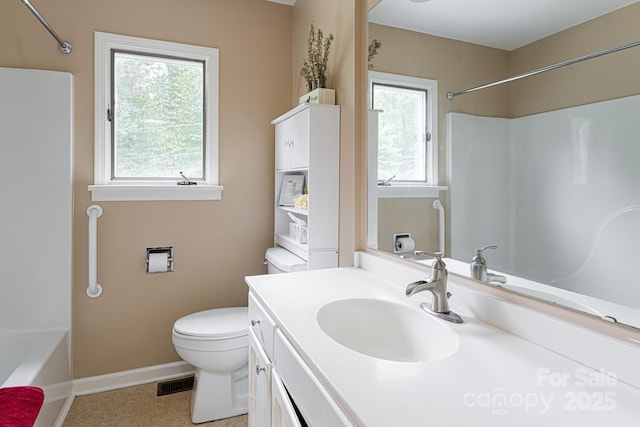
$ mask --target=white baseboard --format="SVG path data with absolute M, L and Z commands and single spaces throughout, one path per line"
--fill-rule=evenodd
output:
M 189 364 L 183 361 L 169 363 L 125 371 L 91 377 L 77 379 L 73 380 L 72 391 L 74 396 L 78 396 L 96 393 L 165 380 L 194 374 L 195 368 Z

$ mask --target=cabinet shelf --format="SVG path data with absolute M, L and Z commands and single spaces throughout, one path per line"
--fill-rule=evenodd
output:
M 292 207 L 284 206 L 277 206 L 277 208 L 283 211 L 292 213 L 304 216 L 308 216 L 309 214 L 309 210 L 307 209 L 300 209 Z

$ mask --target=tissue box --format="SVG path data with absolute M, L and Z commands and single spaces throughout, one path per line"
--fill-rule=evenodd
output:
M 301 225 L 294 223 L 289 223 L 289 237 L 295 241 L 302 244 L 306 244 L 308 240 L 307 233 L 308 233 L 308 229 L 306 225 Z
M 297 224 L 295 228 L 295 235 L 294 240 L 299 243 L 304 244 L 308 243 L 307 242 L 307 231 L 308 229 L 306 225 L 301 225 Z

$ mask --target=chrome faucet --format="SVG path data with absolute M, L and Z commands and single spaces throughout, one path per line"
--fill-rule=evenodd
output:
M 488 249 L 495 249 L 499 246 L 495 245 L 488 245 L 476 250 L 476 254 L 473 258 L 470 264 L 471 277 L 477 280 L 489 283 L 499 283 L 503 284 L 507 281 L 505 276 L 500 275 L 491 273 L 488 272 L 486 262 L 483 256 L 483 252 Z
M 421 303 L 421 308 L 429 313 L 445 320 L 457 323 L 462 323 L 463 321 L 461 317 L 449 309 L 448 299 L 452 295 L 447 290 L 447 284 L 448 274 L 445 263 L 442 260 L 442 253 L 438 252 L 432 253 L 424 251 L 415 251 L 415 256 L 428 255 L 434 257 L 435 260 L 432 266 L 430 277 L 426 280 L 420 280 L 409 284 L 406 289 L 406 296 L 409 297 L 423 291 L 430 291 L 434 297 L 430 308 L 426 303 Z

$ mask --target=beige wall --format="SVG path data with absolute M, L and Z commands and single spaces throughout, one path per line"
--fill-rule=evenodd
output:
M 511 117 L 516 117 L 632 95 L 640 93 L 640 47 L 633 48 L 528 78 L 509 84 L 510 105 L 509 110 Z M 640 2 L 567 30 L 511 52 L 509 60 L 510 66 L 510 74 L 517 74 L 569 60 L 631 42 L 640 39 Z
M 378 249 L 387 252 L 394 253 L 394 234 L 409 232 L 414 240 L 417 250 L 438 251 L 438 213 L 433 207 L 433 198 L 406 198 L 402 199 L 380 198 L 378 202 L 378 213 L 379 217 L 378 226 Z M 446 199 L 442 197 L 443 205 Z
M 91 376 L 179 360 L 171 342 L 171 327 L 176 319 L 188 313 L 208 308 L 247 305 L 247 289 L 243 279 L 245 275 L 267 273 L 262 261 L 265 249 L 273 244 L 273 131 L 270 121 L 290 108 L 292 96 L 292 8 L 262 0 L 189 0 L 173 1 L 141 0 L 57 0 L 53 2 L 39 2 L 36 6 L 61 36 L 73 44 L 73 54 L 60 54 L 54 41 L 20 1 L 4 1 L 0 6 L 0 66 L 68 71 L 74 75 L 75 111 L 73 353 L 75 378 Z M 87 282 L 87 206 L 91 204 L 87 186 L 93 182 L 93 31 L 100 31 L 215 47 L 220 48 L 220 182 L 224 187 L 222 202 L 100 202 L 105 214 L 99 219 L 98 250 L 98 279 L 105 292 L 99 299 L 89 299 L 85 293 Z M 173 245 L 175 249 L 175 273 L 149 275 L 144 273 L 144 255 L 146 246 Z
M 326 35 L 333 34 L 334 40 L 328 60 L 327 87 L 336 89 L 336 103 L 341 106 L 340 159 L 340 216 L 339 261 L 340 265 L 353 265 L 353 250 L 361 243 L 356 241 L 356 235 L 360 233 L 360 222 L 356 218 L 356 212 L 360 211 L 362 191 L 357 191 L 360 182 L 359 163 L 356 158 L 356 141 L 361 140 L 361 123 L 356 77 L 359 72 L 363 74 L 361 62 L 359 69 L 356 65 L 356 52 L 363 52 L 363 48 L 355 49 L 358 43 L 362 44 L 361 38 L 363 33 L 358 30 L 357 17 L 363 18 L 363 13 L 356 14 L 356 11 L 363 11 L 366 6 L 365 0 L 298 0 L 293 9 L 293 75 L 292 104 L 297 105 L 299 97 L 307 92 L 305 80 L 300 76 L 300 70 L 307 55 L 306 42 L 311 22 Z M 358 78 L 358 83 L 362 85 L 362 78 Z

